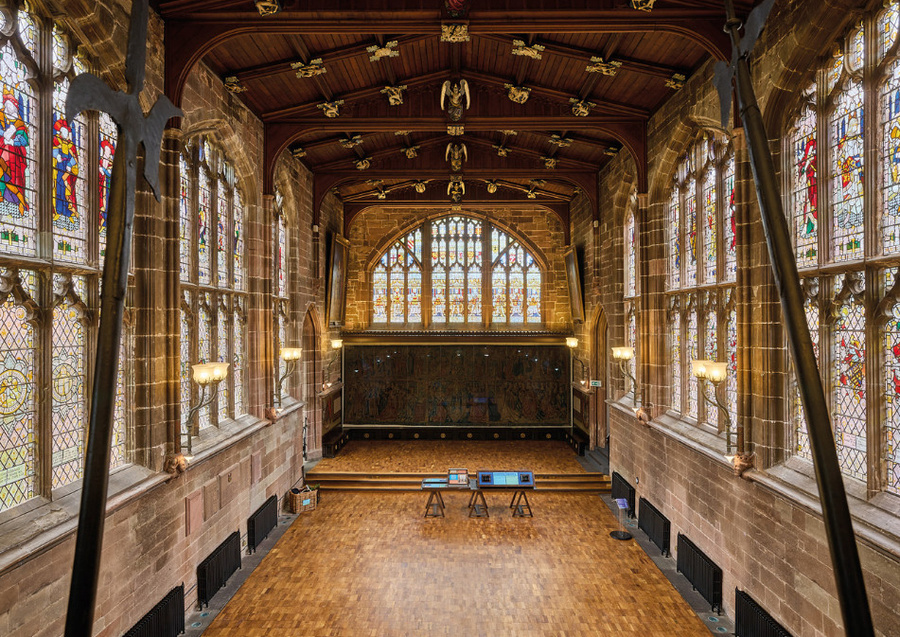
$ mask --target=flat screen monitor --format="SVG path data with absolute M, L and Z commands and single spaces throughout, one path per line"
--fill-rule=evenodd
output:
M 464 468 L 460 469 L 449 469 L 448 476 L 448 481 L 449 485 L 457 485 L 464 486 L 468 485 L 468 473 L 467 469 Z

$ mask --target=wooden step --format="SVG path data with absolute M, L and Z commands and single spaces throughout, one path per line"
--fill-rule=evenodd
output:
M 382 491 L 420 491 L 423 478 L 444 478 L 446 473 L 405 472 L 391 473 L 349 472 L 318 472 L 314 470 L 307 474 L 306 479 L 307 484 L 315 485 L 324 490 L 357 491 L 365 490 Z M 555 474 L 535 474 L 535 489 L 539 491 L 604 493 L 610 491 L 610 477 L 602 473 Z

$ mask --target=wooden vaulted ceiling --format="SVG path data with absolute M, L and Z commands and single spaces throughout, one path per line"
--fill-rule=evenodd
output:
M 337 190 L 351 214 L 371 204 L 414 205 L 449 202 L 448 185 L 453 176 L 461 176 L 466 187 L 463 201 L 504 204 L 539 202 L 553 209 L 565 207 L 578 189 L 588 194 L 596 210 L 596 173 L 619 152 L 630 152 L 636 163 L 640 189 L 646 189 L 646 130 L 648 118 L 677 90 L 678 81 L 688 77 L 709 58 L 727 59 L 731 50 L 723 31 L 724 3 L 714 0 L 657 0 L 650 11 L 636 10 L 625 0 L 283 0 L 280 12 L 262 17 L 252 0 L 159 0 L 151 3 L 166 23 L 166 93 L 179 105 L 189 72 L 200 60 L 223 79 L 235 77 L 242 91 L 236 95 L 265 123 L 264 189 L 271 193 L 274 162 L 283 151 L 295 151 L 315 176 L 315 207 L 328 191 Z M 441 85 L 465 79 L 472 103 L 457 122 L 440 105 Z M 465 24 L 469 41 L 443 42 L 442 24 Z M 466 161 L 455 172 L 445 157 L 449 143 L 466 145 Z M 619 64 L 614 76 L 587 70 L 593 57 Z M 294 66 L 320 60 L 325 73 L 300 78 Z M 531 89 L 526 103 L 515 103 L 507 96 L 509 85 Z M 401 105 L 390 105 L 383 88 L 404 86 Z M 513 54 L 516 39 L 540 54 L 540 58 Z M 588 116 L 573 115 L 572 101 L 592 103 Z M 321 104 L 340 101 L 338 117 L 326 117 Z M 735 1 L 737 14 L 745 17 L 756 1 Z M 463 124 L 463 135 L 448 135 L 448 125 Z M 375 56 L 371 48 L 388 48 L 391 56 Z M 413 147 L 417 156 L 409 158 L 402 150 Z

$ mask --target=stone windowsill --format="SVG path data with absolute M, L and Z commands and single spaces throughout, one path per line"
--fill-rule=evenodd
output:
M 0 575 L 43 553 L 69 538 L 76 530 L 82 490 L 80 480 L 54 491 L 52 500 L 39 497 L 0 513 Z M 156 472 L 138 465 L 128 465 L 110 473 L 108 487 L 107 515 L 148 493 L 174 477 L 170 473 Z M 230 421 L 194 438 L 194 457 L 188 465 L 188 471 L 201 462 L 213 457 L 221 451 L 245 439 L 271 423 L 246 415 L 235 421 Z M 292 410 L 299 409 L 300 406 L 291 405 Z
M 880 552 L 885 552 L 900 560 L 900 496 L 883 492 L 867 500 L 865 485 L 856 480 L 845 478 L 844 482 L 855 533 L 861 542 Z M 822 517 L 822 509 L 812 463 L 800 458 L 790 458 L 785 462 L 765 470 L 751 469 L 745 472 L 742 477 L 763 487 L 814 515 Z M 645 425 L 670 437 L 732 471 L 732 466 L 725 458 L 725 442 L 723 438 L 712 433 L 672 414 L 663 414 Z M 634 404 L 629 396 L 610 402 L 610 406 L 633 417 Z

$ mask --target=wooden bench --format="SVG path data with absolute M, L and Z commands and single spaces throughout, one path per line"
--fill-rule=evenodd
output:
M 323 437 L 323 457 L 333 458 L 350 439 L 349 432 L 344 432 L 339 425 L 326 433 Z

